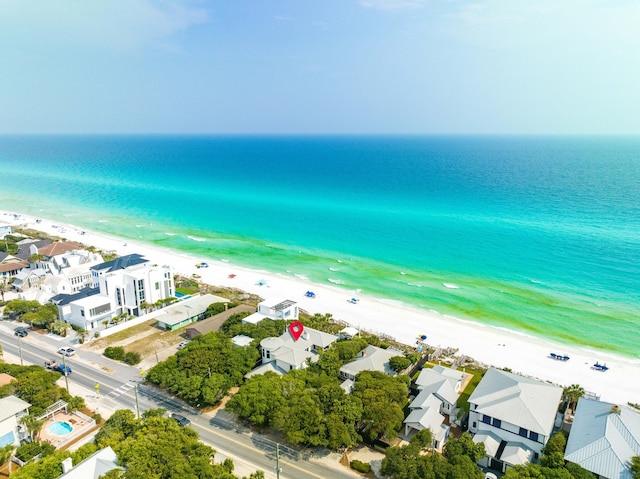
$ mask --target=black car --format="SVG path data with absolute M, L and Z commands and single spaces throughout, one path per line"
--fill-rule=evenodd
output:
M 28 331 L 26 329 L 22 327 L 19 327 L 14 330 L 14 334 L 19 337 L 24 337 L 28 335 Z
M 187 418 L 181 415 L 172 412 L 171 416 L 173 419 L 177 421 L 180 426 L 189 426 L 191 421 Z

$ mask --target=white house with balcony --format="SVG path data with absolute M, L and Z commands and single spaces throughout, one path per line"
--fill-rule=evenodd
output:
M 63 308 L 61 316 L 68 322 L 89 330 L 94 329 L 103 322 L 121 314 L 139 316 L 146 313 L 145 308 L 162 300 L 174 297 L 175 289 L 171 267 L 167 265 L 161 266 L 153 264 L 139 254 L 133 254 L 117 258 L 111 261 L 102 263 L 91 268 L 93 290 L 98 289 L 98 293 L 84 294 L 79 298 L 68 302 L 64 296 L 56 304 Z
M 126 313 L 134 316 L 138 316 L 144 313 L 141 307 L 145 303 L 151 305 L 167 298 L 174 297 L 175 289 L 171 267 L 167 265 L 158 265 L 152 264 L 139 254 L 132 254 L 92 267 L 93 287 L 98 287 L 102 296 L 107 296 L 113 300 L 115 315 Z
M 443 422 L 448 415 L 450 423 L 451 417 L 457 411 L 455 407 L 461 392 L 462 385 L 470 375 L 457 370 L 437 365 L 435 367 L 422 369 L 414 384 L 419 392 L 409 405 L 410 413 L 404 421 L 405 427 L 405 436 L 409 436 L 418 431 L 425 429 L 430 429 L 434 441 L 433 446 L 440 450 L 448 438 L 450 427 Z
M 20 419 L 24 416 L 28 414 L 28 408 L 32 405 L 15 396 L 8 396 L 0 399 L 0 448 L 12 444 L 17 447 L 22 443 L 20 442 L 28 437 L 28 431 L 26 427 L 20 423 Z
M 257 311 L 251 315 L 243 319 L 244 323 L 256 324 L 264 319 L 277 320 L 289 320 L 293 321 L 298 320 L 299 313 L 299 309 L 296 301 L 279 298 L 273 298 L 260 302 L 258 305 Z
M 477 443 L 485 443 L 486 457 L 481 461 L 481 465 L 505 472 L 508 467 L 523 464 L 539 457 L 543 448 L 552 434 L 562 394 L 562 388 L 537 380 L 521 376 L 501 370 L 490 368 L 486 373 L 469 399 L 470 408 L 469 415 L 469 432 L 474 435 L 473 440 Z

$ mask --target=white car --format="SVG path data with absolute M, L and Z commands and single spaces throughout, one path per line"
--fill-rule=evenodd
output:
M 178 348 L 180 350 L 185 348 L 190 341 L 188 340 L 186 340 L 179 343 Z
M 71 356 L 72 356 L 75 354 L 75 350 L 73 348 L 69 347 L 62 347 L 58 349 L 58 353 L 68 357 Z

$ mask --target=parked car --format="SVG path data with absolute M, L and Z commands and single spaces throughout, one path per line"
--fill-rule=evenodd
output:
M 75 349 L 74 349 L 70 347 L 62 347 L 58 349 L 58 353 L 68 357 L 71 356 L 73 356 L 75 353 Z
M 189 340 L 185 340 L 185 341 L 180 342 L 177 348 L 180 350 L 185 348 L 189 343 L 190 342 Z
M 14 334 L 19 337 L 24 337 L 28 335 L 28 332 L 26 328 L 22 327 L 19 327 L 14 329 Z
M 172 413 L 171 416 L 173 419 L 177 421 L 179 425 L 183 427 L 185 426 L 189 426 L 191 421 L 187 418 L 183 416 L 176 413 Z
M 58 364 L 56 360 L 55 359 L 51 359 L 49 360 L 45 360 L 44 364 L 46 369 L 51 369 L 55 368 Z

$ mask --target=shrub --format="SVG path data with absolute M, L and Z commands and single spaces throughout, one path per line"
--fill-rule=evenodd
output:
M 102 421 L 102 416 L 98 413 L 95 413 L 91 416 L 98 426 Z
M 133 365 L 138 364 L 141 360 L 140 354 L 136 352 L 127 352 L 124 356 L 124 361 L 126 364 Z
M 365 474 L 369 473 L 371 471 L 371 467 L 369 463 L 365 463 L 356 459 L 354 459 L 354 460 L 350 462 L 350 467 L 356 471 Z
M 115 346 L 117 347 L 107 347 L 104 351 L 104 356 L 108 357 L 108 358 L 121 361 L 125 359 L 125 353 L 124 348 L 120 346 Z

